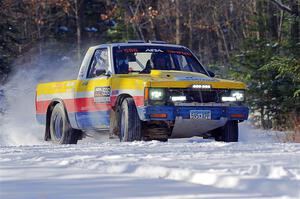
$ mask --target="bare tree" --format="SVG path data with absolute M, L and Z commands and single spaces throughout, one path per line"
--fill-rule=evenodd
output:
M 180 0 L 176 0 L 175 3 L 176 9 L 175 14 L 176 12 L 176 23 L 175 25 L 176 29 L 175 38 L 176 44 L 180 44 L 181 40 L 181 17 L 180 4 Z
M 299 1 L 297 0 L 289 0 L 289 6 L 284 4 L 283 4 L 281 0 L 272 0 L 270 1 L 279 7 L 280 9 L 288 13 L 292 16 L 291 31 L 290 29 L 291 35 L 291 41 L 295 44 L 299 43 L 300 40 L 299 35 Z

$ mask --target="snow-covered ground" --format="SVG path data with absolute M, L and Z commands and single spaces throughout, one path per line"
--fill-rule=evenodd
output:
M 0 146 L 0 198 L 26 198 L 30 199 L 67 198 L 176 198 L 180 199 L 191 198 L 300 198 L 300 144 L 278 143 L 273 134 L 253 129 L 246 125 L 241 125 L 240 143 L 225 143 L 197 138 L 171 140 L 167 143 L 161 143 L 156 141 L 148 142 L 120 143 L 116 140 L 101 139 L 100 141 L 89 139 L 82 141 L 77 145 L 69 145 L 59 146 L 48 143 L 42 143 L 37 145 L 15 146 Z

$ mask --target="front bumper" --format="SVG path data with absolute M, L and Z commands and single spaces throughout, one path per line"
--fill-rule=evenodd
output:
M 249 115 L 249 108 L 244 106 L 146 106 L 144 107 L 139 107 L 138 110 L 139 115 L 141 120 L 144 121 L 175 121 L 177 117 L 178 118 L 185 119 L 190 119 L 190 111 L 193 110 L 210 110 L 211 112 L 211 120 L 219 120 L 223 119 L 230 120 L 236 120 L 240 121 L 247 120 Z M 153 114 L 166 114 L 166 118 L 158 118 L 150 116 Z
M 151 106 L 139 107 L 138 111 L 141 121 L 164 121 L 173 123 L 173 127 L 171 133 L 171 138 L 186 138 L 196 136 L 201 136 L 212 130 L 216 129 L 225 125 L 227 121 L 233 120 L 238 121 L 243 121 L 248 119 L 249 111 L 248 107 L 242 106 L 214 106 Z M 196 120 L 190 119 L 190 111 L 194 110 L 210 110 L 211 114 L 211 119 L 198 119 Z M 153 117 L 153 114 L 158 115 L 165 115 L 165 118 L 161 118 Z

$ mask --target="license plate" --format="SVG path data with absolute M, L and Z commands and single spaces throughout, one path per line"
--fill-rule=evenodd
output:
M 211 111 L 209 110 L 191 110 L 190 113 L 190 119 L 194 120 L 205 119 L 210 120 L 211 118 Z

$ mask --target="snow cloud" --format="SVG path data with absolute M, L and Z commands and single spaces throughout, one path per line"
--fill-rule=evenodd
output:
M 13 67 L 13 70 L 7 83 L 0 86 L 0 145 L 30 145 L 43 143 L 44 128 L 36 122 L 35 115 L 35 89 L 38 83 L 52 81 L 58 81 L 68 79 L 75 79 L 79 68 L 79 63 L 77 63 L 68 55 L 69 53 L 62 54 L 57 52 L 52 52 L 56 49 L 50 47 L 51 51 L 45 52 L 44 50 L 43 54 L 32 52 L 34 49 L 16 60 Z

